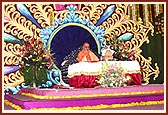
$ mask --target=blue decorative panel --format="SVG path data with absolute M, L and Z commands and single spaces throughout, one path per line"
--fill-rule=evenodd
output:
M 4 41 L 6 42 L 19 43 L 19 44 L 22 43 L 21 40 L 20 40 L 13 36 L 6 33 L 4 33 Z
M 122 41 L 126 41 L 131 39 L 133 35 L 132 33 L 126 33 L 117 38 L 118 40 Z
M 14 72 L 20 69 L 20 67 L 18 66 L 4 66 L 4 75 Z
M 98 21 L 96 25 L 97 26 L 98 26 L 108 18 L 108 17 L 112 15 L 115 9 L 115 5 L 112 5 L 108 7 Z

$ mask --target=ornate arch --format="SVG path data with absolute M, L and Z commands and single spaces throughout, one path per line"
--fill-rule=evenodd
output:
M 57 33 L 58 32 L 62 29 L 69 26 L 77 26 L 82 28 L 88 31 L 93 37 L 97 45 L 98 49 L 98 53 L 100 54 L 100 51 L 101 47 L 99 42 L 94 32 L 86 26 L 82 25 L 83 24 L 73 23 L 68 23 L 66 24 L 65 24 L 61 26 L 59 26 L 59 28 L 54 30 L 52 33 L 52 34 L 47 43 L 47 49 L 51 50 L 50 49 L 50 46 L 53 39 L 53 38 Z

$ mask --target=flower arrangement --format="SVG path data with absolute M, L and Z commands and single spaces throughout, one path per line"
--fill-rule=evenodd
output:
M 98 80 L 99 78 L 98 83 L 100 83 L 101 86 L 106 87 L 121 87 L 127 85 L 127 83 L 131 81 L 131 80 L 130 76 L 126 76 L 125 73 L 124 69 L 121 66 L 121 64 L 113 64 L 111 65 L 106 62 L 102 64 L 102 69 L 99 71 Z
M 20 68 L 21 66 L 20 72 L 24 77 L 25 83 L 28 85 L 33 86 L 34 83 L 37 86 L 41 84 L 41 83 L 45 83 L 47 80 L 47 69 L 51 69 L 53 64 L 54 64 L 54 58 L 52 57 L 53 55 L 49 52 L 51 51 L 46 49 L 45 50 L 44 45 L 41 40 L 33 38 L 32 38 L 28 40 L 30 41 L 25 41 L 25 42 L 21 48 L 20 49 L 20 54 L 18 56 L 21 58 L 20 63 Z
M 110 40 L 111 41 L 107 44 L 109 45 L 111 49 L 115 51 L 113 55 L 114 58 L 118 60 L 124 61 L 128 61 L 135 60 L 135 56 L 133 55 L 137 52 L 134 50 L 133 50 L 129 52 L 128 51 L 129 46 L 128 45 L 123 42 L 125 41 L 118 40 L 116 36 L 114 36 L 114 38 Z

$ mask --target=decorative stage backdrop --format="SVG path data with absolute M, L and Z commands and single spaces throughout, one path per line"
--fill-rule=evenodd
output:
M 91 45 L 91 49 L 99 55 L 101 56 L 101 49 L 106 46 L 110 46 L 110 48 L 117 52 L 124 55 L 129 58 L 128 54 L 132 53 L 133 57 L 138 61 L 141 67 L 141 73 L 143 77 L 143 81 L 149 83 L 149 80 L 152 79 L 156 80 L 160 72 L 159 68 L 156 62 L 153 67 L 151 66 L 152 62 L 152 58 L 145 57 L 141 54 L 142 52 L 141 47 L 144 43 L 148 43 L 150 42 L 148 38 L 149 34 L 153 35 L 154 31 L 154 27 L 151 22 L 146 21 L 144 25 L 140 17 L 139 20 L 132 20 L 128 14 L 128 10 L 129 4 L 55 4 L 57 3 L 45 4 L 38 3 L 12 4 L 4 3 L 4 32 L 3 36 L 4 40 L 4 87 L 8 92 L 8 90 L 17 91 L 22 87 L 29 87 L 24 85 L 24 77 L 20 72 L 22 57 L 20 48 L 21 49 L 27 41 L 35 40 L 34 42 L 41 40 L 46 50 L 51 50 L 51 53 L 54 53 L 55 62 L 53 63 L 54 69 L 48 74 L 48 80 L 43 85 L 47 87 L 54 84 L 61 85 L 58 78 L 61 74 L 60 72 L 61 64 L 66 56 L 70 54 L 72 51 L 76 50 L 85 42 L 89 42 Z M 120 50 L 119 46 L 123 46 Z M 36 46 L 32 46 L 33 49 Z M 119 60 L 123 60 L 121 57 Z M 155 75 L 152 78 L 151 75 Z

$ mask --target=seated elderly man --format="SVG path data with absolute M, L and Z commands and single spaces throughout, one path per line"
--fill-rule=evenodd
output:
M 85 42 L 83 45 L 82 50 L 79 52 L 76 60 L 79 62 L 86 62 L 99 61 L 98 57 L 91 51 L 90 52 L 90 47 L 89 43 Z

